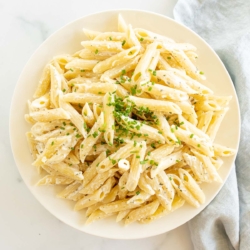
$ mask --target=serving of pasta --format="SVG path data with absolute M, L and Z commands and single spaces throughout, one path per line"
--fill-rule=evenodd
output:
M 102 32 L 82 29 L 88 40 L 80 42 L 83 48 L 72 55 L 66 54 L 55 56 L 45 67 L 32 100 L 28 101 L 29 113 L 25 115 L 26 121 L 32 125 L 31 129 L 26 135 L 33 160 L 32 164 L 43 176 L 36 185 L 64 185 L 64 189 L 56 196 L 76 202 L 75 210 L 86 210 L 87 224 L 100 219 L 115 215 L 117 223 L 121 221 L 126 225 L 134 222 L 149 223 L 174 211 L 186 203 L 196 208 L 205 202 L 205 196 L 200 186 L 203 183 L 222 182 L 217 170 L 224 165 L 222 158 L 234 155 L 237 151 L 213 142 L 223 119 L 229 109 L 228 105 L 232 97 L 215 95 L 211 89 L 206 86 L 205 75 L 194 65 L 198 56 L 194 45 L 186 43 L 179 43 L 169 38 L 144 29 L 131 27 L 119 14 L 118 19 L 118 31 Z

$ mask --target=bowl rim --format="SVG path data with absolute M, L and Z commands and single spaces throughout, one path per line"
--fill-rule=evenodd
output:
M 67 222 L 63 220 L 47 206 L 47 204 L 42 202 L 39 197 L 34 193 L 32 188 L 24 181 L 26 186 L 32 194 L 35 199 L 48 211 L 59 220 L 65 224 L 69 226 L 82 232 L 96 236 L 103 237 L 109 239 L 121 239 L 125 240 L 134 239 L 141 239 L 158 235 L 168 232 L 175 229 L 180 226 L 188 222 L 205 209 L 210 204 L 220 191 L 223 187 L 229 176 L 232 171 L 235 161 L 239 147 L 241 132 L 241 116 L 238 97 L 237 93 L 232 80 L 225 66 L 220 58 L 214 50 L 204 39 L 191 29 L 185 25 L 177 21 L 170 17 L 151 11 L 142 10 L 134 9 L 123 8 L 119 9 L 112 9 L 101 11 L 91 13 L 75 19 L 67 23 L 56 30 L 45 39 L 34 51 L 26 62 L 19 76 L 13 91 L 9 113 L 9 134 L 11 149 L 15 164 L 23 180 L 25 179 L 20 169 L 19 164 L 15 156 L 14 151 L 14 141 L 15 141 L 11 132 L 13 128 L 13 122 L 12 122 L 14 114 L 14 98 L 17 94 L 18 85 L 22 78 L 25 72 L 28 65 L 32 59 L 39 49 L 47 43 L 62 30 L 76 22 L 81 20 L 81 19 L 96 15 L 99 15 L 107 13 L 115 13 L 132 12 L 143 13 L 151 15 L 160 17 L 166 19 L 171 22 L 175 23 L 175 24 L 188 30 L 194 36 L 200 40 L 208 47 L 222 67 L 230 82 L 233 87 L 235 93 L 237 112 L 237 120 L 239 125 L 237 133 L 237 138 L 236 153 L 233 157 L 233 162 L 230 166 L 230 169 L 227 174 L 221 186 L 214 193 L 209 203 L 205 206 L 198 213 L 193 215 L 186 220 L 176 224 L 178 225 L 170 230 L 159 232 L 153 233 L 152 231 L 150 235 L 130 237 L 118 237 L 103 235 L 94 231 L 91 232 L 82 230 L 76 226 Z

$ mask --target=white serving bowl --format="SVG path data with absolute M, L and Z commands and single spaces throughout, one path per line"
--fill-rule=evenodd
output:
M 10 134 L 12 149 L 16 164 L 23 179 L 30 190 L 39 202 L 49 211 L 60 220 L 69 225 L 77 229 L 87 233 L 108 238 L 121 239 L 131 239 L 142 238 L 157 235 L 173 229 L 183 224 L 191 219 L 205 208 L 212 200 L 222 187 L 228 176 L 233 166 L 235 156 L 225 158 L 224 164 L 219 171 L 219 173 L 223 180 L 222 184 L 217 183 L 203 184 L 202 187 L 206 196 L 206 202 L 197 209 L 186 204 L 181 208 L 159 220 L 155 221 L 150 224 L 145 224 L 134 223 L 125 228 L 122 224 L 117 224 L 114 217 L 98 221 L 88 226 L 84 225 L 85 217 L 85 212 L 76 212 L 73 210 L 74 202 L 63 200 L 56 197 L 56 193 L 63 187 L 39 187 L 35 186 L 36 182 L 40 179 L 35 167 L 31 166 L 32 160 L 26 141 L 25 132 L 30 131 L 30 125 L 25 122 L 24 118 L 24 114 L 28 112 L 27 104 L 27 100 L 31 99 L 39 80 L 44 65 L 55 55 L 74 52 L 81 49 L 80 41 L 87 39 L 82 32 L 82 28 L 104 31 L 113 31 L 117 30 L 117 21 L 118 13 L 121 13 L 127 23 L 131 23 L 135 27 L 145 28 L 152 31 L 172 38 L 178 42 L 189 42 L 197 47 L 199 56 L 198 63 L 199 68 L 204 71 L 207 77 L 207 85 L 212 89 L 216 95 L 230 95 L 233 97 L 230 103 L 230 109 L 222 123 L 216 138 L 216 142 L 233 148 L 238 149 L 239 138 L 240 134 L 240 119 L 238 102 L 234 87 L 229 75 L 220 59 L 207 43 L 191 30 L 169 18 L 161 15 L 149 12 L 134 10 L 112 10 L 89 15 L 72 22 L 62 28 L 49 37 L 34 53 L 24 68 L 16 86 L 13 97 L 10 115 Z

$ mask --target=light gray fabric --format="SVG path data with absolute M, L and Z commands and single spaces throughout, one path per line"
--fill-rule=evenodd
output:
M 234 168 L 226 183 L 218 195 L 206 209 L 189 222 L 189 227 L 194 245 L 195 249 L 200 250 L 206 249 L 213 250 L 239 249 L 244 250 L 250 249 L 250 0 L 179 0 L 174 9 L 174 16 L 177 21 L 184 24 L 196 32 L 210 44 L 220 57 L 227 69 L 234 83 L 240 103 L 242 125 L 240 146 L 236 161 L 236 174 Z

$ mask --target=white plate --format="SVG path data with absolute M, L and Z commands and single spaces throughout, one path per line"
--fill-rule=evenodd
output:
M 135 223 L 126 227 L 120 224 L 115 223 L 114 217 L 99 221 L 87 226 L 84 225 L 85 217 L 84 212 L 77 212 L 73 211 L 73 202 L 67 201 L 60 199 L 55 196 L 61 187 L 36 187 L 35 183 L 40 179 L 35 168 L 31 166 L 32 161 L 27 144 L 25 134 L 31 127 L 24 120 L 24 114 L 28 112 L 26 101 L 31 98 L 37 85 L 42 70 L 44 66 L 53 56 L 64 53 L 72 53 L 82 48 L 79 42 L 85 38 L 81 29 L 84 28 L 103 31 L 112 31 L 117 29 L 117 16 L 120 12 L 126 21 L 130 23 L 135 27 L 145 28 L 160 34 L 168 36 L 179 42 L 188 42 L 195 45 L 198 49 L 199 58 L 198 63 L 200 69 L 205 72 L 208 80 L 208 86 L 212 88 L 217 95 L 230 95 L 233 97 L 230 103 L 230 110 L 226 116 L 217 135 L 216 142 L 237 149 L 239 141 L 240 125 L 239 107 L 234 87 L 228 74 L 225 68 L 220 60 L 213 50 L 197 35 L 194 32 L 171 19 L 164 16 L 149 12 L 130 10 L 113 10 L 90 15 L 77 20 L 65 26 L 48 38 L 35 52 L 26 65 L 18 81 L 13 97 L 10 115 L 10 133 L 12 149 L 16 164 L 24 181 L 38 201 L 49 211 L 59 219 L 65 223 L 75 228 L 87 233 L 108 238 L 125 239 L 133 239 L 147 237 L 164 233 L 177 227 L 190 220 L 207 206 L 219 191 L 223 184 L 214 183 L 202 185 L 206 196 L 206 203 L 197 209 L 187 205 L 163 218 L 147 225 L 143 225 Z M 235 157 L 225 158 L 224 164 L 219 173 L 222 178 L 224 183 L 228 176 L 235 160 Z

